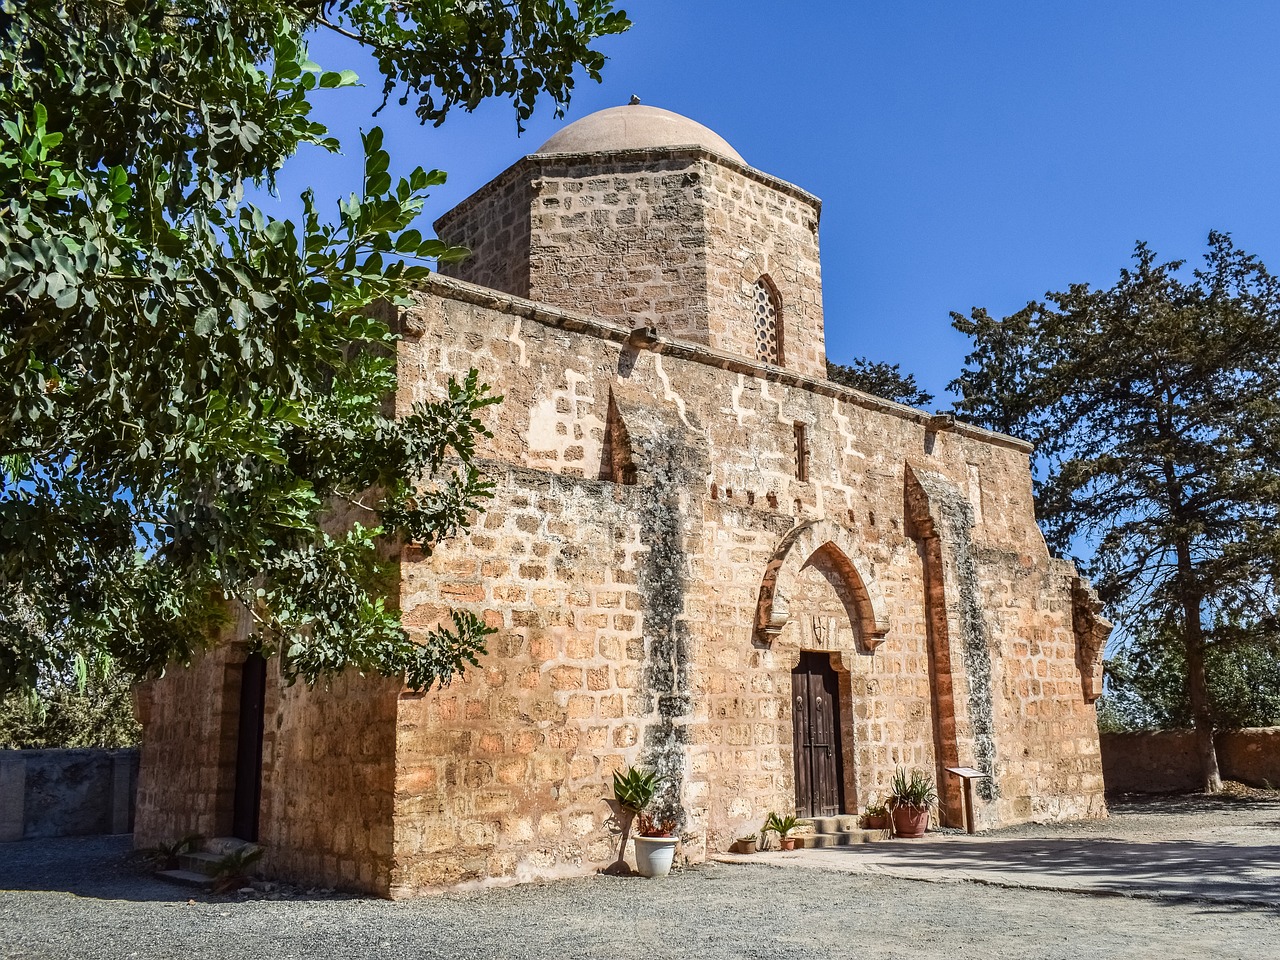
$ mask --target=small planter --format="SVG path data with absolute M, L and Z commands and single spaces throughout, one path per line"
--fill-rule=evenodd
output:
M 880 815 L 864 815 L 863 820 L 863 828 L 869 830 L 885 830 L 889 828 L 889 816 L 882 814 Z
M 662 877 L 668 875 L 672 865 L 676 846 L 678 842 L 678 837 L 647 837 L 642 836 L 634 838 L 637 872 L 643 877 Z
M 737 852 L 741 854 L 753 854 L 758 851 L 757 839 L 754 837 L 739 838 L 736 842 Z
M 902 805 L 893 807 L 892 816 L 895 835 L 902 838 L 919 838 L 924 836 L 929 820 L 929 807 L 920 808 Z
M 778 836 L 781 849 L 785 851 L 794 850 L 796 845 L 796 839 L 790 836 L 790 832 L 797 827 L 797 818 L 793 815 L 780 815 L 771 811 L 765 823 L 764 834 L 770 831 L 775 832 Z

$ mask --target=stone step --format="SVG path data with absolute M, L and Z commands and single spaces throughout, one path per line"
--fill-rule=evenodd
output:
M 890 839 L 890 830 L 868 830 L 857 828 L 853 829 L 842 829 L 829 833 L 814 833 L 797 835 L 797 847 L 806 849 L 835 847 L 877 842 Z
M 186 886 L 204 889 L 211 889 L 214 882 L 212 878 L 205 874 L 183 869 L 165 870 L 155 872 L 156 876 L 167 881 Z
M 190 872 L 212 877 L 216 866 L 222 859 L 224 855 L 205 851 L 196 851 L 180 855 L 179 860 L 180 869 Z
M 855 829 L 859 827 L 860 816 L 847 814 L 832 815 L 834 816 L 797 819 L 797 832 L 804 833 L 837 833 L 843 830 Z
M 256 844 L 234 837 L 218 837 L 205 840 L 202 845 L 203 851 L 222 857 L 246 847 L 255 848 Z
M 807 849 L 818 848 L 827 848 L 845 845 L 849 842 L 844 834 L 837 833 L 815 833 L 810 835 L 797 838 L 797 845 Z
M 876 842 L 891 839 L 891 833 L 888 829 L 879 830 L 857 829 L 841 830 L 841 836 L 845 838 L 842 842 L 849 845 Z

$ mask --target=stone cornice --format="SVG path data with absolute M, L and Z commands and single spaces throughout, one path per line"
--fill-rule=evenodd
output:
M 456 279 L 435 274 L 418 285 L 423 291 L 443 298 L 478 306 L 552 327 L 628 345 L 634 349 L 657 353 L 801 389 L 919 424 L 931 432 L 948 432 L 1030 454 L 1034 448 L 1027 441 L 965 423 L 948 414 L 932 414 L 825 380 L 718 351 L 710 347 L 661 335 L 651 328 L 630 328 L 598 318 L 588 317 Z
M 639 165 L 660 163 L 674 159 L 685 160 L 707 160 L 796 199 L 812 208 L 816 217 L 820 218 L 822 202 L 818 197 L 791 183 L 699 146 L 683 146 L 586 153 L 530 154 L 516 162 L 438 218 L 432 225 L 439 232 L 482 201 L 522 179 L 532 179 L 540 169 L 555 166 L 596 166 L 604 168 L 618 163 Z

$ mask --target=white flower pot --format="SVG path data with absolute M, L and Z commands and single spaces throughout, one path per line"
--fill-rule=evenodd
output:
M 636 837 L 634 840 L 637 871 L 643 877 L 660 877 L 668 875 L 671 868 L 678 839 L 677 837 Z

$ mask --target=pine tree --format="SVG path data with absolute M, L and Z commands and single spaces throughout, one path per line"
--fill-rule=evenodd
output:
M 1279 631 L 1277 589 L 1280 560 L 1280 284 L 1258 259 L 1236 249 L 1228 235 L 1213 232 L 1203 267 L 1188 275 L 1181 261 L 1160 262 L 1144 243 L 1112 288 L 1096 289 L 1078 283 L 999 321 L 977 308 L 968 317 L 953 315 L 955 327 L 975 340 L 965 371 L 951 386 L 961 394 L 956 412 L 985 425 L 1015 433 L 1036 444 L 1041 476 L 1037 500 L 1050 542 L 1064 552 L 1074 545 L 1093 549 L 1090 571 L 1122 632 L 1175 645 L 1183 673 L 1191 720 L 1195 725 L 1206 791 L 1221 788 L 1212 732 L 1225 705 L 1214 703 L 1206 679 L 1206 658 L 1229 649 L 1275 650 Z

